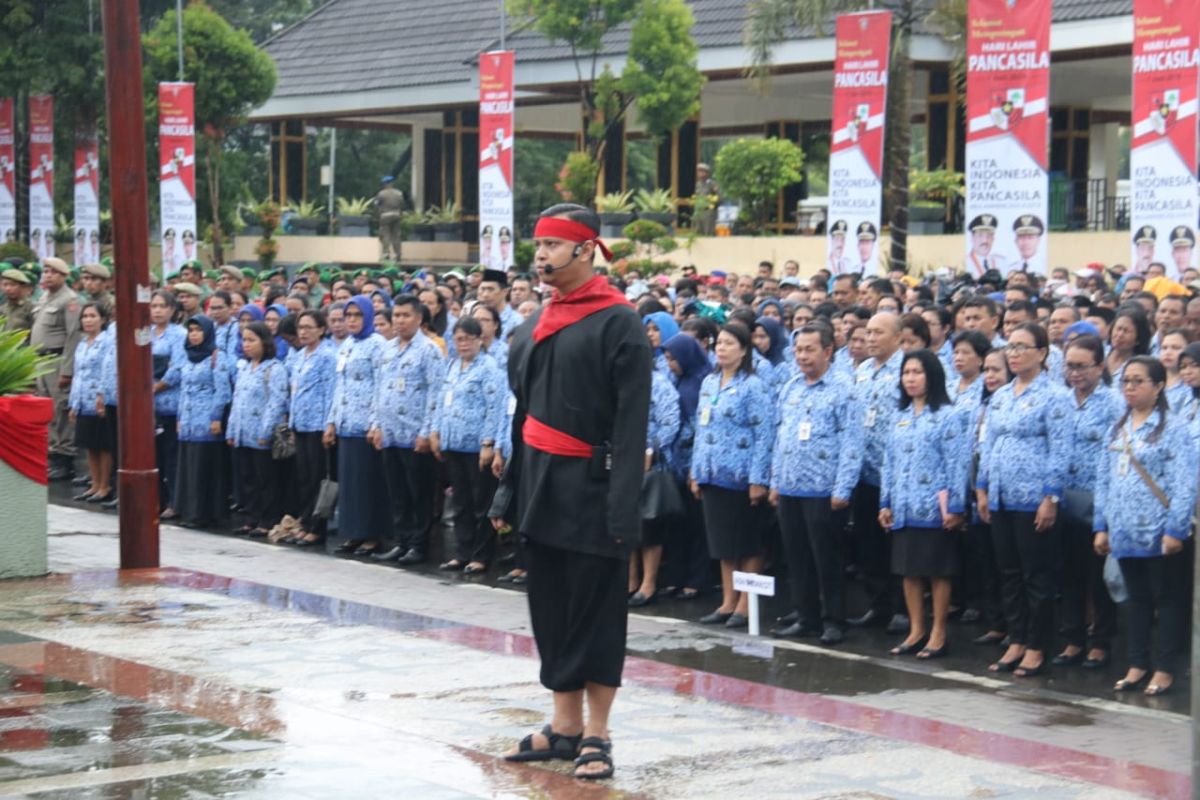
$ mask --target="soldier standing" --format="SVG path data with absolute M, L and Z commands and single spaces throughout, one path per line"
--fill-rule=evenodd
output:
M 4 322 L 2 330 L 6 331 L 23 330 L 28 332 L 33 324 L 32 282 L 26 273 L 16 268 L 9 268 L 0 273 L 0 289 L 4 294 L 5 304 L 0 307 Z
M 705 163 L 698 163 L 697 168 L 696 184 L 695 193 L 696 197 L 706 197 L 707 205 L 704 210 L 695 212 L 693 220 L 693 227 L 702 235 L 714 235 L 718 204 L 720 199 L 720 189 L 718 184 L 711 176 L 711 167 Z
M 39 395 L 52 399 L 54 403 L 54 416 L 49 431 L 50 467 L 48 476 L 50 480 L 70 479 L 74 474 L 74 458 L 73 427 L 69 419 L 68 398 L 74 367 L 74 356 L 79 337 L 80 302 L 76 293 L 65 285 L 71 270 L 66 263 L 57 257 L 47 257 L 43 262 L 42 286 L 45 291 L 34 306 L 30 343 L 40 354 L 56 356 L 52 371 L 38 378 L 36 388 Z
M 82 270 L 82 285 L 87 300 L 96 303 L 103 308 L 108 319 L 112 319 L 115 306 L 113 296 L 109 290 L 108 286 L 111 275 L 110 269 L 102 264 L 95 263 L 84 266 Z
M 373 200 L 379 216 L 379 231 L 383 252 L 382 259 L 399 262 L 402 236 L 401 225 L 401 214 L 404 209 L 404 195 L 393 185 L 394 177 L 389 175 L 382 179 L 383 186 Z

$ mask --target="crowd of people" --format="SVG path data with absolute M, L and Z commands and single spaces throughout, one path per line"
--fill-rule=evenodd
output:
M 885 626 L 899 638 L 891 654 L 934 660 L 951 648 L 948 619 L 981 623 L 988 671 L 1030 678 L 1054 667 L 1105 668 L 1111 659 L 1120 606 L 1127 650 L 1117 691 L 1168 692 L 1183 667 L 1192 584 L 1188 558 L 1200 452 L 1200 273 L 1169 280 L 1160 264 L 1143 273 L 1099 265 L 1043 277 L 1029 273 L 866 277 L 820 271 L 805 279 L 796 261 L 776 269 L 766 261 L 748 273 L 607 276 L 637 310 L 654 353 L 644 470 L 671 478 L 643 497 L 641 540 L 629 563 L 628 606 L 643 607 L 667 596 L 690 601 L 720 583 L 719 601 L 698 622 L 735 628 L 747 625 L 747 597 L 733 590 L 733 572 L 787 568 L 792 609 L 773 632 L 838 645 L 852 627 Z M 426 561 L 439 518 L 451 537 L 441 569 L 475 575 L 496 567 L 501 536 L 515 545 L 515 560 L 500 580 L 519 584 L 529 580 L 503 472 L 513 453 L 508 339 L 553 296 L 535 272 L 339 270 L 307 264 L 293 275 L 188 263 L 153 294 L 150 311 L 162 518 L 204 528 L 237 522 L 236 533 L 303 547 L 321 546 L 335 525 L 340 554 L 411 565 Z M 77 500 L 112 503 L 117 381 L 108 265 L 81 274 L 77 326 L 63 346 L 72 370 L 60 374 L 75 445 L 87 452 L 88 475 Z M 10 312 L 29 302 L 38 266 L 11 264 L 1 279 Z M 862 577 L 866 604 L 847 609 L 847 575 Z M 329 480 L 337 482 L 336 512 L 323 502 Z M 42 271 L 71 281 L 60 261 Z

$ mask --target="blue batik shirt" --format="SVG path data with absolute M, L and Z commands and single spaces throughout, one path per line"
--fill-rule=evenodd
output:
M 1067 423 L 1065 406 L 1061 396 L 1065 389 L 1051 380 L 1050 375 L 1043 370 L 1018 398 L 1014 392 L 1015 382 L 1001 387 L 990 399 L 985 421 L 977 488 L 988 492 L 989 509 L 995 510 L 1034 512 L 1046 496 L 1061 497 L 1066 473 L 1067 442 L 1062 433 Z
M 898 349 L 880 366 L 874 358 L 869 358 L 860 364 L 855 375 L 855 396 L 863 412 L 863 425 L 865 429 L 863 461 L 861 479 L 872 486 L 878 486 L 886 442 L 891 429 L 891 421 L 898 407 L 900 394 L 899 375 L 904 353 Z
M 439 348 L 419 330 L 408 343 L 404 344 L 398 337 L 385 346 L 373 406 L 371 428 L 382 431 L 384 447 L 413 449 L 418 438 L 428 438 L 432 429 L 438 394 L 444 375 L 445 360 Z
M 85 335 L 77 344 L 75 354 L 75 366 L 68 398 L 69 409 L 81 416 L 96 416 L 96 399 L 101 396 L 108 403 L 108 396 L 106 392 L 107 377 L 105 373 L 109 363 L 109 353 L 114 349 L 114 340 L 102 332 L 89 342 Z
M 832 367 L 811 384 L 803 374 L 788 381 L 781 390 L 776 408 L 777 422 L 771 469 L 770 488 L 784 496 L 813 498 L 834 497 L 847 501 L 858 481 L 862 465 L 865 430 L 862 424 L 862 410 L 854 395 L 852 378 Z
M 301 433 L 322 432 L 332 404 L 337 374 L 336 370 L 337 350 L 331 339 L 323 339 L 312 352 L 304 347 L 294 350 L 289 354 L 288 369 L 290 384 L 289 421 L 292 429 Z
M 680 426 L 680 417 L 679 394 L 669 379 L 660 372 L 653 371 L 652 376 L 649 418 L 647 430 L 647 448 L 652 449 L 663 457 L 665 467 L 670 467 L 674 452 L 674 444 L 679 434 Z
M 1080 404 L 1073 389 L 1061 394 L 1065 410 L 1065 427 L 1057 433 L 1067 440 L 1065 488 L 1094 493 L 1098 467 L 1104 461 L 1104 452 L 1111 439 L 1114 425 L 1123 413 L 1125 403 L 1118 392 L 1102 383 L 1097 385 L 1093 392 Z
M 950 514 L 964 514 L 966 507 L 966 492 L 970 459 L 970 448 L 967 431 L 970 416 L 954 406 L 944 406 L 934 410 L 927 407 L 918 415 L 911 405 L 906 409 L 898 410 L 893 419 L 881 473 L 880 509 L 891 509 L 894 530 L 905 528 L 943 528 L 941 494 L 945 494 L 946 511 Z
M 507 372 L 507 366 L 509 347 L 506 341 L 497 338 L 482 352 L 493 360 L 498 368 L 503 372 Z
M 696 432 L 691 464 L 691 477 L 699 484 L 734 490 L 746 489 L 751 485 L 769 486 L 771 454 L 774 438 L 773 406 L 767 386 L 758 376 L 739 371 L 723 388 L 720 384 L 722 374 L 714 373 L 705 378 L 701 386 L 695 423 Z
M 1182 412 L 1192 400 L 1194 395 L 1193 389 L 1181 380 L 1173 386 L 1169 386 L 1164 390 L 1166 395 L 1171 412 L 1178 414 Z
M 179 441 L 189 442 L 204 442 L 223 441 L 223 436 L 211 434 L 210 426 L 213 421 L 222 421 L 225 407 L 231 402 L 230 358 L 217 350 L 215 357 L 209 356 L 197 363 L 185 358 L 180 370 L 180 400 L 178 414 Z
M 156 361 L 167 358 L 167 370 L 160 379 L 168 387 L 154 396 L 155 413 L 162 416 L 176 416 L 179 410 L 181 367 L 187 360 L 185 348 L 187 333 L 182 325 L 170 324 L 160 332 L 156 328 L 152 328 L 152 358 Z
M 432 425 L 439 435 L 439 446 L 442 451 L 478 453 L 482 446 L 482 441 L 495 437 L 505 413 L 508 394 L 508 382 L 494 360 L 481 354 L 464 367 L 464 362 L 456 357 L 443 367 L 441 384 L 437 390 L 436 405 Z
M 333 425 L 338 436 L 349 437 L 364 437 L 370 428 L 371 418 L 377 379 L 387 341 L 379 334 L 373 333 L 361 340 L 348 338 L 337 351 L 335 362 L 335 386 L 326 425 Z
M 288 412 L 288 374 L 285 365 L 272 359 L 258 364 L 248 361 L 240 366 L 225 438 L 232 441 L 234 446 L 260 450 L 270 449 L 275 426 L 284 422 Z
M 1167 535 L 1183 541 L 1191 536 L 1191 519 L 1195 503 L 1197 458 L 1194 443 L 1187 429 L 1186 421 L 1168 413 L 1167 423 L 1155 442 L 1151 440 L 1162 414 L 1156 409 L 1135 431 L 1130 420 L 1125 420 L 1119 432 L 1109 440 L 1097 475 L 1093 526 L 1096 531 L 1107 531 L 1113 555 L 1119 558 L 1162 556 L 1162 536 Z M 1166 509 L 1131 461 L 1135 457 L 1170 502 Z

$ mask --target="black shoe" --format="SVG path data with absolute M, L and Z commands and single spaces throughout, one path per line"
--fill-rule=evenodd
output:
M 726 613 L 715 611 L 702 617 L 697 621 L 701 624 L 710 625 L 724 625 L 733 616 L 732 613 Z
M 798 611 L 792 611 L 792 612 L 776 618 L 776 622 L 784 626 L 790 626 L 800 621 L 800 615 Z
M 786 626 L 771 628 L 771 635 L 781 637 L 810 638 L 820 636 L 822 632 L 811 626 L 806 626 L 797 620 Z
M 72 480 L 72 485 L 77 486 L 87 486 L 90 482 L 90 476 L 84 475 L 80 475 Z
M 101 507 L 107 510 L 117 510 L 119 506 L 119 499 L 114 496 L 111 500 L 101 503 Z
M 90 491 L 86 491 L 74 496 L 72 499 L 77 502 L 88 501 L 94 496 Z
M 887 621 L 882 613 L 874 609 L 871 609 L 861 616 L 847 620 L 848 624 L 852 627 L 877 627 L 885 625 Z
M 349 555 L 354 553 L 362 542 L 362 540 L 347 540 L 337 547 L 333 552 L 340 555 Z
M 528 578 L 527 574 L 513 577 L 511 583 L 515 586 L 522 586 L 528 584 Z
M 887 624 L 885 630 L 886 633 L 896 635 L 909 631 L 910 627 L 910 622 L 909 617 L 905 614 L 898 613 L 893 615 Z
M 1043 658 L 1043 661 L 1035 667 L 1016 667 L 1013 671 L 1014 676 L 1020 678 L 1030 678 L 1039 676 L 1049 670 L 1049 662 Z
M 894 647 L 889 651 L 891 655 L 898 655 L 903 656 L 916 654 L 923 649 L 927 640 L 927 636 L 909 644 L 902 643 Z
M 924 648 L 917 653 L 916 658 L 922 660 L 928 660 L 941 658 L 947 655 L 948 651 L 948 645 L 944 644 L 939 648 Z
M 845 636 L 843 631 L 837 624 L 826 623 L 819 639 L 820 643 L 827 646 L 839 644 L 844 641 Z
M 364 544 L 353 551 L 352 556 L 361 558 L 373 556 L 378 550 L 378 546 L 368 547 Z
M 93 494 L 86 499 L 86 502 L 96 504 L 100 504 L 109 502 L 115 497 L 115 493 L 111 490 L 103 495 Z
M 75 477 L 74 468 L 60 464 L 50 468 L 47 474 L 48 481 L 54 482 L 71 479 Z
M 1086 658 L 1081 665 L 1083 669 L 1095 670 L 1107 667 L 1110 661 L 1110 654 L 1106 651 L 1104 656 L 1098 659 Z
M 973 639 L 971 643 L 978 645 L 1001 645 L 1007 637 L 1003 634 L 999 635 L 989 633 L 985 633 Z
M 409 548 L 403 555 L 398 558 L 396 563 L 402 566 L 408 566 L 423 563 L 426 559 L 425 555 L 419 550 L 415 548 Z
M 642 607 L 650 604 L 654 602 L 656 598 L 656 595 L 645 596 L 640 591 L 635 593 L 628 599 L 627 603 L 629 607 L 634 608 Z
M 747 616 L 739 613 L 734 613 L 728 617 L 724 624 L 728 628 L 739 628 L 748 626 L 748 620 Z
M 1060 653 L 1051 659 L 1051 664 L 1055 666 L 1072 666 L 1079 665 L 1085 660 L 1085 651 L 1081 649 L 1072 655 L 1067 655 Z
M 958 622 L 966 624 L 970 624 L 978 622 L 982 619 L 982 614 L 979 610 L 972 608 L 966 608 L 959 617 Z
M 371 555 L 371 559 L 376 561 L 383 562 L 395 561 L 405 554 L 405 549 L 400 546 L 396 546 L 385 552 L 375 553 Z

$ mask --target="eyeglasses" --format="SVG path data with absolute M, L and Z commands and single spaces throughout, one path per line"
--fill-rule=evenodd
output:
M 1129 387 L 1136 388 L 1142 386 L 1143 384 L 1154 383 L 1151 380 L 1143 378 L 1131 378 L 1123 377 L 1120 381 L 1120 385 L 1123 387 Z
M 1036 347 L 1023 344 L 1007 344 L 1004 349 L 1007 353 L 1015 355 L 1021 355 L 1029 351 L 1040 349 Z
M 359 311 L 354 311 L 346 310 L 344 313 L 344 317 L 348 318 L 355 317 L 362 318 L 364 315 Z
M 318 326 L 311 324 L 298 324 L 297 327 L 298 330 L 316 330 Z
M 1100 367 L 1100 364 L 1077 364 L 1067 363 L 1064 370 L 1068 373 L 1076 373 Z

